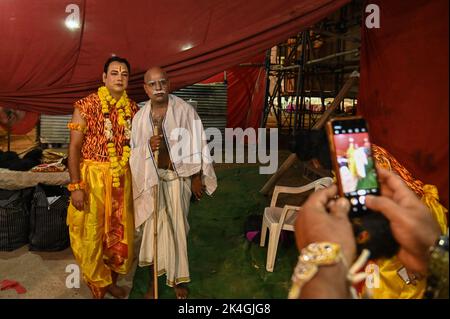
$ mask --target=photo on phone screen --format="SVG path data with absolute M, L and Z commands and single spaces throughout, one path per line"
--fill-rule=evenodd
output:
M 357 214 L 367 212 L 367 208 L 365 205 L 365 195 L 370 194 L 379 195 L 379 187 L 375 165 L 372 155 L 372 151 L 368 129 L 365 120 L 361 118 L 350 118 L 348 119 L 336 119 L 329 122 L 328 133 L 330 141 L 333 159 L 335 175 L 336 173 L 341 195 L 349 199 L 352 207 L 351 216 Z

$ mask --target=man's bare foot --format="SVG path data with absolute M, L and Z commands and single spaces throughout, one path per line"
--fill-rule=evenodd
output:
M 177 299 L 187 299 L 188 295 L 188 288 L 183 284 L 179 284 L 175 286 L 174 285 L 175 294 Z
M 108 285 L 107 292 L 109 293 L 114 297 L 120 299 L 122 299 L 126 297 L 127 296 L 127 292 L 125 288 L 112 284 L 109 287 Z

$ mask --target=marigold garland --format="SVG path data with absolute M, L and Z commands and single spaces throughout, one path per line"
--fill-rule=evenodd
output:
M 120 176 L 124 173 L 124 169 L 128 162 L 131 150 L 129 144 L 131 133 L 131 110 L 129 100 L 125 91 L 123 93 L 120 99 L 117 101 L 111 96 L 108 90 L 104 85 L 98 89 L 98 95 L 100 99 L 102 107 L 102 112 L 104 116 L 104 132 L 107 139 L 107 146 L 110 163 L 110 168 L 113 179 L 112 187 L 120 187 Z M 114 134 L 112 130 L 112 124 L 109 117 L 110 111 L 110 107 L 115 105 L 118 115 L 118 125 L 124 126 L 124 134 L 125 138 L 124 140 L 122 157 L 119 161 L 117 154 L 117 147 L 114 142 Z

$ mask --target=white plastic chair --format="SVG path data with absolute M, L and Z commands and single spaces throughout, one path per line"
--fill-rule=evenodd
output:
M 282 208 L 275 206 L 280 193 L 298 194 L 312 190 L 316 191 L 319 189 L 327 187 L 333 183 L 333 179 L 330 177 L 323 177 L 306 185 L 298 187 L 275 186 L 270 206 L 265 208 L 263 218 L 261 234 L 260 246 L 264 248 L 267 230 L 269 228 L 269 240 L 266 265 L 266 270 L 273 273 L 279 239 L 282 230 L 294 231 L 294 225 L 297 213 L 298 206 L 286 205 Z

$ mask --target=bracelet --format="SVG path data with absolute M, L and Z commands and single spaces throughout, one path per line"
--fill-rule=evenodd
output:
M 368 250 L 363 250 L 356 262 L 348 269 L 348 265 L 342 252 L 341 247 L 339 244 L 327 242 L 322 242 L 318 243 L 313 243 L 302 249 L 292 276 L 292 286 L 287 297 L 290 299 L 295 299 L 299 298 L 302 287 L 315 276 L 319 270 L 319 266 L 335 265 L 342 261 L 347 270 L 346 280 L 352 284 L 358 283 L 366 279 L 366 274 L 363 272 L 358 272 L 368 260 L 370 254 Z M 355 289 L 351 286 L 350 291 L 353 298 L 357 298 Z
M 85 183 L 82 181 L 81 181 L 77 183 L 70 183 L 67 185 L 67 189 L 71 192 L 72 192 L 76 190 L 84 190 L 85 188 Z
M 289 292 L 288 299 L 297 299 L 300 295 L 301 290 L 305 284 L 311 280 L 318 272 L 318 267 L 324 265 L 334 265 L 343 260 L 343 257 L 340 245 L 335 243 L 323 242 L 319 243 L 313 243 L 302 249 L 292 276 L 292 286 Z
M 83 134 L 86 133 L 87 129 L 87 127 L 79 123 L 68 122 L 67 126 L 70 130 L 74 130 L 82 132 Z

